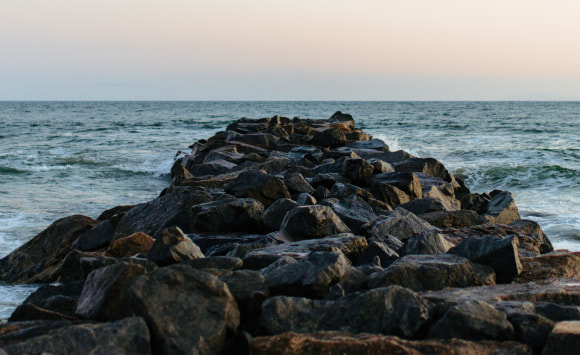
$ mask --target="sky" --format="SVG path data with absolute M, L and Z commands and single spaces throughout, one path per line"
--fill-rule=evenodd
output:
M 485 0 L 425 0 L 243 0 L 114 0 L 0 0 L 0 100 L 580 100 L 580 0 Z

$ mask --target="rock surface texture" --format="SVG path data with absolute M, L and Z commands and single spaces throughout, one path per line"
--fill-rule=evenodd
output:
M 572 354 L 580 349 L 580 255 L 563 250 L 555 251 L 537 223 L 521 219 L 513 194 L 507 191 L 474 194 L 439 161 L 390 150 L 385 143 L 360 131 L 350 115 L 339 112 L 322 120 L 279 117 L 237 120 L 215 135 L 191 144 L 192 151 L 174 162 L 171 185 L 154 200 L 134 206 L 118 206 L 103 212 L 97 220 L 78 215 L 62 218 L 0 261 L 0 280 L 12 284 L 45 283 L 14 311 L 9 321 L 0 325 L 0 353 L 117 354 L 538 354 Z

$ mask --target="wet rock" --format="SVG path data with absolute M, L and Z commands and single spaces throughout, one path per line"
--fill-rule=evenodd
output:
M 470 340 L 509 340 L 514 338 L 514 330 L 512 325 L 507 319 L 506 315 L 484 302 L 478 301 L 469 301 L 462 304 L 452 307 L 430 328 L 427 336 L 430 338 L 447 339 L 456 338 Z
M 268 227 L 275 230 L 279 230 L 283 220 L 287 212 L 288 212 L 298 205 L 296 202 L 290 199 L 279 199 L 265 210 L 262 215 L 261 218 L 264 224 Z
M 279 178 L 258 170 L 246 170 L 239 175 L 237 179 L 226 184 L 224 188 L 226 192 L 234 195 L 240 198 L 251 198 L 261 202 L 263 206 L 268 207 L 280 198 L 290 198 L 290 194 L 284 182 Z
M 356 195 L 352 195 L 338 201 L 330 200 L 324 201 L 320 203 L 330 207 L 336 214 L 347 226 L 354 234 L 364 234 L 363 225 L 367 224 L 375 220 L 377 217 L 372 208 L 360 197 Z
M 253 199 L 247 198 L 241 199 L 227 199 L 210 202 L 197 205 L 192 208 L 192 218 L 190 222 L 190 230 L 209 233 L 238 232 L 246 231 L 251 232 L 260 228 L 260 220 L 263 209 L 263 205 L 259 202 Z
M 43 335 L 32 337 L 22 342 L 6 346 L 2 349 L 9 354 L 44 354 L 48 353 L 69 354 L 92 354 L 96 353 L 109 354 L 151 354 L 149 331 L 146 324 L 142 318 L 132 317 L 108 323 L 89 323 L 59 327 L 50 331 Z
M 501 191 L 494 195 L 489 203 L 484 217 L 489 223 L 502 224 L 508 224 L 520 219 L 521 218 L 517 207 L 514 200 L 513 194 L 507 191 Z
M 129 285 L 122 290 L 121 297 L 123 307 L 125 314 L 133 314 L 144 318 L 151 332 L 151 349 L 154 354 L 170 354 L 219 353 L 225 346 L 227 332 L 235 330 L 239 324 L 239 313 L 237 305 L 226 284 L 214 276 L 187 266 L 178 264 L 162 268 L 152 273 L 136 277 Z
M 282 222 L 280 229 L 283 234 L 292 240 L 296 240 L 322 238 L 336 234 L 350 232 L 350 230 L 328 206 L 317 205 L 313 206 L 300 206 L 293 209 L 287 213 Z
M 522 270 L 522 265 L 519 258 L 518 251 L 518 246 L 519 242 L 516 236 L 510 236 L 500 239 L 490 236 L 486 236 L 479 238 L 468 238 L 449 250 L 449 254 L 459 255 L 478 263 L 487 265 L 493 268 L 496 274 L 498 283 L 507 283 L 512 281 Z
M 509 322 L 513 325 L 514 331 L 514 339 L 531 347 L 536 354 L 540 354 L 548 336 L 552 330 L 555 324 L 554 322 L 538 314 L 523 312 L 512 312 L 507 314 Z
M 538 281 L 551 278 L 575 278 L 580 279 L 580 252 L 570 252 L 563 250 L 559 250 L 553 252 L 533 257 L 521 259 L 522 267 L 522 272 L 514 281 L 519 283 L 533 281 Z
M 447 241 L 441 234 L 437 233 L 423 233 L 408 239 L 402 252 L 403 255 L 419 254 L 424 255 L 429 255 L 442 254 L 446 252 L 453 247 L 453 244 Z
M 109 244 L 114 234 L 114 228 L 113 224 L 110 220 L 106 220 L 96 225 L 96 226 L 91 229 L 80 235 L 72 244 L 71 248 L 83 251 L 90 251 L 105 247 Z
M 0 279 L 8 283 L 14 284 L 21 283 L 48 283 L 56 281 L 59 276 L 55 272 L 62 261 L 70 251 L 72 243 L 82 234 L 96 226 L 97 222 L 89 217 L 78 215 L 72 215 L 58 220 L 25 244 L 0 260 Z
M 153 245 L 155 241 L 152 237 L 144 233 L 138 232 L 129 236 L 118 239 L 112 242 L 111 244 L 107 249 L 105 253 L 106 256 L 115 257 L 130 257 L 139 254 L 143 255 L 147 254 Z
M 164 266 L 188 260 L 196 259 L 205 257 L 200 248 L 177 227 L 171 227 L 164 230 L 159 238 L 155 242 L 149 251 L 147 258 L 161 266 Z
M 396 286 L 371 290 L 366 292 L 349 295 L 334 301 L 326 300 L 313 300 L 305 298 L 280 296 L 273 297 L 264 302 L 262 306 L 261 323 L 270 334 L 278 334 L 286 332 L 307 333 L 324 330 L 339 330 L 354 334 L 361 333 L 368 333 L 394 335 L 410 338 L 416 335 L 425 327 L 431 316 L 430 304 L 412 291 Z
M 434 290 L 438 290 L 450 287 L 467 287 L 477 285 L 489 285 L 495 283 L 495 275 L 492 268 L 474 263 L 465 258 L 453 255 L 444 254 L 442 255 L 408 255 L 397 260 L 383 271 L 370 276 L 369 287 L 374 288 L 392 285 L 399 285 L 417 291 Z
M 572 354 L 577 352 L 580 347 L 580 321 L 568 321 L 566 322 L 561 322 L 557 323 L 548 337 L 544 348 L 541 355 L 558 354 Z

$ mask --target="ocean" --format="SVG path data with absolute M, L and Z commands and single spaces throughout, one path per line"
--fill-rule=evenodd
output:
M 20 246 L 57 219 L 74 214 L 83 214 L 95 218 L 104 210 L 118 205 L 137 204 L 155 198 L 170 182 L 169 172 L 175 158 L 196 140 L 209 137 L 232 121 L 243 117 L 258 118 L 275 116 L 310 118 L 327 118 L 337 111 L 352 114 L 358 127 L 387 143 L 392 150 L 403 149 L 417 156 L 436 158 L 457 176 L 463 177 L 472 192 L 486 192 L 496 189 L 513 191 L 522 217 L 538 221 L 556 248 L 580 251 L 580 102 L 206 102 L 0 102 L 0 258 Z M 0 286 L 0 319 L 6 319 L 13 310 L 36 286 Z

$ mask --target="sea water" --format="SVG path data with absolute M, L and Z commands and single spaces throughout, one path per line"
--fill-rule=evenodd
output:
M 0 257 L 4 256 L 37 234 L 57 219 L 74 214 L 83 214 L 95 218 L 104 210 L 119 205 L 136 204 L 154 199 L 170 182 L 169 172 L 175 158 L 197 139 L 208 138 L 231 122 L 242 117 L 257 118 L 279 116 L 310 118 L 328 118 L 336 111 L 352 114 L 358 126 L 377 138 L 383 139 L 392 150 L 403 149 L 416 156 L 437 158 L 456 176 L 463 177 L 472 192 L 488 192 L 497 188 L 513 192 L 522 217 L 538 221 L 556 248 L 580 251 L 580 103 L 576 102 L 196 102 L 0 102 Z M 28 286 L 0 286 L 0 318 L 5 318 L 35 288 Z

